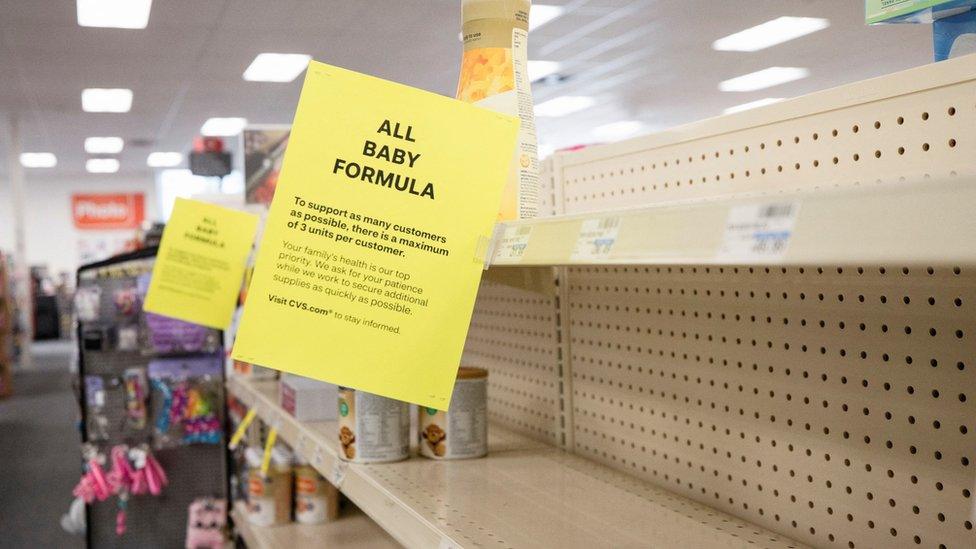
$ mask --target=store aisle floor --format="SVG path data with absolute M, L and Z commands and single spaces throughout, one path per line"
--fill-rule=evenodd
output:
M 67 511 L 72 498 L 71 491 L 79 476 L 77 414 L 71 385 L 72 376 L 69 370 L 72 348 L 72 343 L 61 341 L 34 343 L 32 354 L 34 363 L 31 372 L 17 372 L 14 377 L 14 396 L 0 400 L 0 547 L 49 547 L 70 548 L 84 546 L 83 536 L 70 536 L 60 527 L 60 516 Z

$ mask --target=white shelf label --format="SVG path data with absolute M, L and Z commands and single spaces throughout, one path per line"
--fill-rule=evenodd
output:
M 529 241 L 532 230 L 532 226 L 507 226 L 497 246 L 494 256 L 493 261 L 500 262 L 520 262 Z
M 320 470 L 324 467 L 325 461 L 325 449 L 321 446 L 315 446 L 314 458 L 311 464 Z
M 729 211 L 722 245 L 717 255 L 718 259 L 734 261 L 777 260 L 784 255 L 792 235 L 799 208 L 799 202 L 770 202 L 735 206 Z
M 618 236 L 621 221 L 619 217 L 590 218 L 583 221 L 571 259 L 575 261 L 583 261 L 605 259 L 609 256 Z
M 348 464 L 341 459 L 337 458 L 334 462 L 330 477 L 330 481 L 337 489 L 341 487 L 344 480 Z

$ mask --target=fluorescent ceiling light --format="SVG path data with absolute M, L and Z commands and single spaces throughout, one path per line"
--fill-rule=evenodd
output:
M 21 165 L 26 168 L 50 168 L 57 165 L 57 158 L 53 153 L 47 152 L 29 152 L 25 153 L 21 153 L 19 158 Z
M 114 173 L 119 170 L 120 164 L 118 160 L 113 158 L 96 158 L 92 159 L 88 159 L 86 163 L 86 170 L 90 173 Z
M 713 42 L 712 49 L 722 51 L 731 51 L 752 52 L 764 49 L 827 28 L 830 24 L 829 20 L 820 18 L 784 16 L 724 37 Z
M 563 14 L 566 9 L 562 6 L 539 4 L 537 5 L 532 5 L 530 9 L 529 30 L 531 31 L 547 23 Z
M 228 117 L 226 118 L 218 117 L 207 119 L 200 129 L 201 134 L 205 136 L 215 136 L 226 137 L 240 134 L 242 130 L 247 124 L 247 119 L 238 117 Z
M 556 117 L 568 115 L 588 108 L 595 104 L 595 99 L 587 96 L 560 96 L 534 106 L 534 112 L 536 117 Z
M 805 68 L 791 67 L 771 67 L 766 69 L 744 75 L 724 81 L 719 84 L 719 90 L 726 92 L 745 92 L 758 90 L 805 78 L 809 75 L 809 70 Z
M 770 97 L 734 106 L 724 109 L 723 114 L 730 114 L 755 108 L 780 102 L 784 98 L 777 98 Z
M 559 62 L 542 60 L 529 60 L 527 68 L 528 76 L 531 83 L 555 73 L 560 69 L 561 65 Z
M 77 20 L 79 25 L 85 27 L 100 27 L 130 29 L 143 29 L 147 26 L 150 14 L 152 0 L 77 0 Z
M 644 123 L 634 120 L 620 121 L 602 125 L 595 128 L 592 131 L 593 136 L 599 140 L 610 141 L 627 138 L 639 133 L 646 128 Z
M 311 59 L 310 55 L 298 54 L 262 53 L 256 56 L 243 74 L 243 78 L 248 81 L 273 82 L 291 82 L 303 72 Z
M 108 113 L 122 113 L 129 112 L 132 104 L 133 94 L 131 89 L 116 88 L 112 89 L 100 88 L 90 88 L 83 90 L 81 95 L 82 107 L 85 112 Z
M 151 152 L 147 158 L 147 166 L 155 168 L 167 168 L 179 165 L 183 160 L 183 155 L 178 152 Z
M 123 138 L 117 137 L 90 137 L 85 139 L 84 145 L 86 153 L 93 154 L 116 154 L 122 151 L 124 144 Z

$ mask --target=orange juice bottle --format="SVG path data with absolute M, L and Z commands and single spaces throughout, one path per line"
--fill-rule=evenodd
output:
M 464 45 L 457 98 L 501 113 L 520 117 L 519 138 L 499 212 L 499 220 L 505 220 L 536 217 L 538 203 L 538 168 L 536 134 L 530 83 L 527 71 L 527 41 L 530 0 L 462 0 L 462 29 Z

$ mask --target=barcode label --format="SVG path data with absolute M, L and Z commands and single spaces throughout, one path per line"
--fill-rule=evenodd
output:
M 619 217 L 590 218 L 583 221 L 571 259 L 575 261 L 584 261 L 606 259 L 611 253 L 618 236 L 621 222 Z
M 782 258 L 786 252 L 792 235 L 800 204 L 796 202 L 777 202 L 774 203 L 736 205 L 729 210 L 722 244 L 717 254 L 718 259 L 731 262 L 776 261 Z
M 341 459 L 337 458 L 334 462 L 333 468 L 331 472 L 330 479 L 331 483 L 338 489 L 341 489 L 345 476 L 347 467 L 347 463 Z
M 507 226 L 505 229 L 494 253 L 493 262 L 506 263 L 516 263 L 521 261 L 530 239 L 532 230 L 532 225 L 526 226 Z
M 761 210 L 760 215 L 761 218 L 787 217 L 793 215 L 794 206 L 791 202 L 784 204 L 776 204 L 764 206 Z

